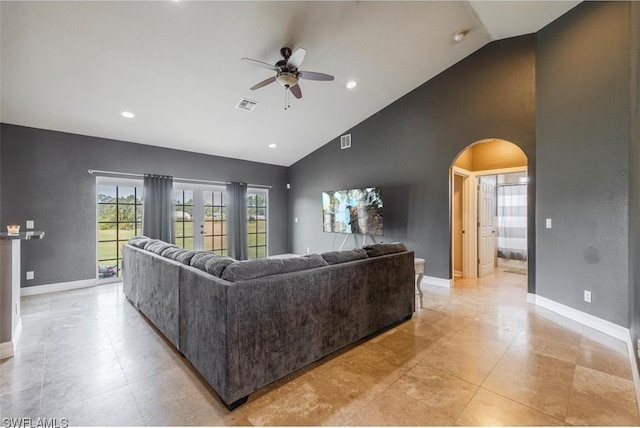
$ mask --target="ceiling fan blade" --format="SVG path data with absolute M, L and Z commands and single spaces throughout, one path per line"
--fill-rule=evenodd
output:
M 274 71 L 278 71 L 278 69 L 273 65 L 260 61 L 248 58 L 242 58 L 242 60 L 250 64 L 260 67 L 268 69 Z
M 287 66 L 291 69 L 298 69 L 301 64 L 303 61 L 306 54 L 306 50 L 305 49 L 300 47 L 300 48 L 296 49 L 293 53 L 289 58 L 287 62 Z
M 274 76 L 258 83 L 250 88 L 250 90 L 255 90 L 265 86 L 272 83 L 276 81 L 276 77 Z
M 300 86 L 297 83 L 296 85 L 289 87 L 290 92 L 298 99 L 302 98 L 302 94 Z
M 301 79 L 311 80 L 322 81 L 332 81 L 334 80 L 334 76 L 322 73 L 307 71 L 300 71 L 298 77 Z

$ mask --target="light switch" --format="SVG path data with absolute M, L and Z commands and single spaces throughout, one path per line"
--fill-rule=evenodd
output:
M 552 219 L 548 218 L 546 220 L 546 228 L 551 229 L 552 227 Z
M 26 223 L 26 229 L 34 229 L 34 221 L 32 220 L 27 220 Z

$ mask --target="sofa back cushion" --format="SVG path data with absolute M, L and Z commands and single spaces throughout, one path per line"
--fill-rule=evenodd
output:
M 274 259 L 269 258 L 239 261 L 235 261 L 226 266 L 222 274 L 222 279 L 233 282 L 237 281 L 246 280 L 279 274 L 325 266 L 328 264 L 319 254 L 310 254 L 304 256 L 281 259 L 282 258 Z
M 355 250 L 332 251 L 326 252 L 321 255 L 326 262 L 330 265 L 368 258 L 367 252 L 363 249 L 353 249 Z
M 371 244 L 363 247 L 369 257 L 375 257 L 383 255 L 396 253 L 400 252 L 407 251 L 405 244 L 400 242 L 394 243 L 381 243 Z
M 151 239 L 145 236 L 133 236 L 135 237 L 130 238 L 128 242 L 129 244 L 138 248 L 144 248 L 146 244 L 146 243 Z
M 208 259 L 205 264 L 204 269 L 208 273 L 218 277 L 222 277 L 223 272 L 229 264 L 230 264 L 236 261 L 230 257 L 224 256 L 215 256 L 215 257 Z
M 173 260 L 177 261 L 186 265 L 189 265 L 192 257 L 196 254 L 196 251 L 181 249 L 183 248 L 174 247 L 176 248 L 170 248 L 165 250 L 162 254 L 163 256 Z
M 174 244 L 170 244 L 160 240 L 151 240 L 145 245 L 144 249 L 148 251 L 154 252 L 156 254 L 160 255 L 166 250 L 172 248 L 179 248 Z
M 217 257 L 213 252 L 207 251 L 196 251 L 196 253 L 191 259 L 189 263 L 191 266 L 201 270 L 205 270 L 205 265 L 208 260 Z

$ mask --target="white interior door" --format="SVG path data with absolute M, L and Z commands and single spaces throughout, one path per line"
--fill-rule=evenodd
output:
M 490 274 L 494 272 L 495 260 L 495 229 L 494 225 L 495 207 L 496 202 L 495 197 L 495 176 L 483 176 L 479 178 L 478 211 L 478 257 L 479 261 L 478 266 L 478 277 L 482 277 Z

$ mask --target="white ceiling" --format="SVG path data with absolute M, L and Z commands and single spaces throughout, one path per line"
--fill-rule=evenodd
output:
M 493 40 L 535 32 L 579 3 L 554 1 L 512 2 L 390 2 L 368 1 L 343 2 L 201 1 L 81 2 L 1 2 L 0 89 L 2 122 L 114 139 L 288 166 L 300 159 Z M 284 89 L 276 83 L 252 92 L 250 86 L 271 76 L 271 71 L 243 63 L 242 56 L 275 64 L 282 46 L 307 48 L 307 54 L 301 69 L 335 75 L 335 82 L 301 81 L 302 100 L 291 99 L 291 109 L 284 111 Z M 253 113 L 234 108 L 243 97 L 259 102 Z M 468 31 L 466 39 L 456 44 L 451 37 L 458 31 Z M 348 91 L 344 84 L 353 78 L 359 86 Z M 119 114 L 124 110 L 135 113 L 135 119 L 125 119 Z M 266 147 L 276 142 L 276 149 Z

